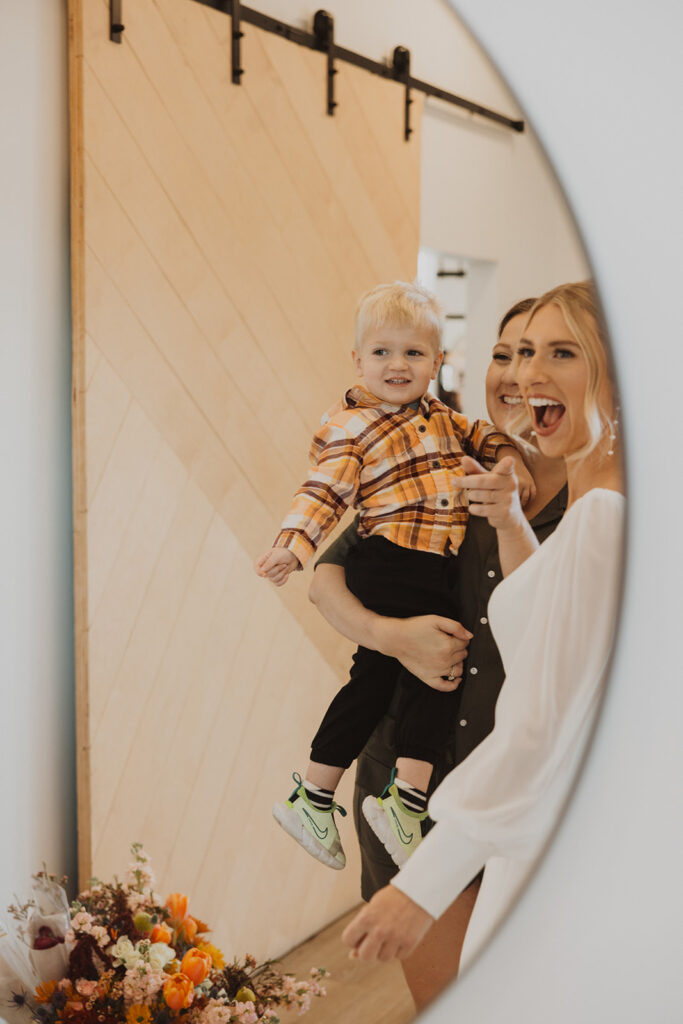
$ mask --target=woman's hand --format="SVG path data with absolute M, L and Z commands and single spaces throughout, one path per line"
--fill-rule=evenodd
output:
M 497 532 L 500 564 L 503 576 L 507 576 L 531 555 L 539 546 L 538 541 L 522 510 L 513 459 L 507 456 L 488 473 L 473 458 L 465 456 L 462 461 L 463 468 L 468 475 L 458 480 L 458 484 L 468 492 L 470 514 L 487 518 L 490 524 Z
M 342 935 L 342 941 L 351 948 L 350 957 L 354 959 L 387 961 L 395 958 L 404 959 L 412 953 L 435 920 L 431 915 L 396 887 L 389 885 L 375 893 L 369 902 L 347 926 Z
M 463 478 L 458 479 L 457 484 L 468 492 L 470 514 L 487 518 L 491 526 L 498 530 L 514 529 L 526 520 L 522 509 L 515 466 L 512 457 L 507 456 L 490 471 L 486 471 L 475 459 L 465 455 L 462 461 L 462 467 L 467 475 Z
M 410 672 L 435 689 L 450 691 L 456 689 L 462 677 L 462 667 L 471 635 L 458 621 L 435 615 L 428 615 L 402 619 L 382 616 L 366 608 L 346 587 L 344 567 L 324 562 L 316 567 L 308 596 L 329 623 L 339 632 L 355 643 L 397 659 Z
M 462 668 L 467 655 L 467 647 L 472 635 L 458 621 L 435 615 L 425 615 L 406 619 L 400 619 L 378 616 L 372 621 L 376 649 L 381 653 L 397 659 L 411 673 L 436 690 L 451 691 L 457 688 L 462 678 Z

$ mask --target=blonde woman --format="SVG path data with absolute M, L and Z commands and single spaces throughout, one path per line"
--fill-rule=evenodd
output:
M 430 813 L 437 823 L 414 856 L 388 886 L 380 890 L 348 926 L 343 937 L 356 957 L 368 960 L 408 957 L 434 922 L 485 865 L 484 877 L 466 935 L 463 961 L 479 950 L 511 905 L 553 829 L 582 756 L 594 716 L 611 647 L 618 600 L 624 512 L 625 508 L 614 390 L 594 290 L 589 283 L 563 285 L 543 295 L 533 307 L 517 352 L 517 379 L 543 455 L 565 459 L 568 484 L 568 510 L 556 531 L 540 548 L 515 496 L 514 471 L 504 462 L 488 474 L 469 461 L 470 514 L 487 518 L 496 531 L 504 579 L 490 599 L 489 616 L 506 672 L 493 732 L 444 780 L 430 801 Z

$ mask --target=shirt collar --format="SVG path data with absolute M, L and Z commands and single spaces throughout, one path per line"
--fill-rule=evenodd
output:
M 568 488 L 566 483 L 561 489 L 533 519 L 530 524 L 535 528 L 548 524 L 556 520 L 560 520 L 566 511 L 568 498 Z
M 348 390 L 345 394 L 343 403 L 346 408 L 376 408 L 389 413 L 393 413 L 402 411 L 413 412 L 408 405 L 394 404 L 382 401 L 361 385 L 356 385 Z M 434 405 L 439 402 L 430 393 L 426 393 L 421 399 L 417 412 L 428 419 Z

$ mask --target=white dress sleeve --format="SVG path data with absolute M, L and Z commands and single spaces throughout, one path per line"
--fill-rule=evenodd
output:
M 529 862 L 539 853 L 556 821 L 582 756 L 599 697 L 611 649 L 620 589 L 624 498 L 616 492 L 596 488 L 572 505 L 554 534 L 529 559 L 496 588 L 489 604 L 490 620 L 507 675 L 496 707 L 495 730 L 437 787 L 428 807 L 436 825 L 392 882 L 436 918 L 440 916 L 492 856 Z

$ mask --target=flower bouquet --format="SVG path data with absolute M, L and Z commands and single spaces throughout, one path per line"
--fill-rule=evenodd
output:
M 313 968 L 308 981 L 275 971 L 271 962 L 259 965 L 251 955 L 226 965 L 221 950 L 207 940 L 208 925 L 188 913 L 188 898 L 180 893 L 171 894 L 163 905 L 153 889 L 154 879 L 141 844 L 132 844 L 133 860 L 123 882 L 104 883 L 97 880 L 69 906 L 61 881 L 43 871 L 34 877 L 34 895 L 24 904 L 9 907 L 14 923 L 0 946 L 0 952 L 26 989 L 13 995 L 15 1005 L 25 1005 L 36 1024 L 176 1024 L 255 1024 L 278 1024 L 280 1008 L 298 1007 L 300 1014 L 309 1010 L 313 998 L 327 994 L 320 983 L 327 971 Z

